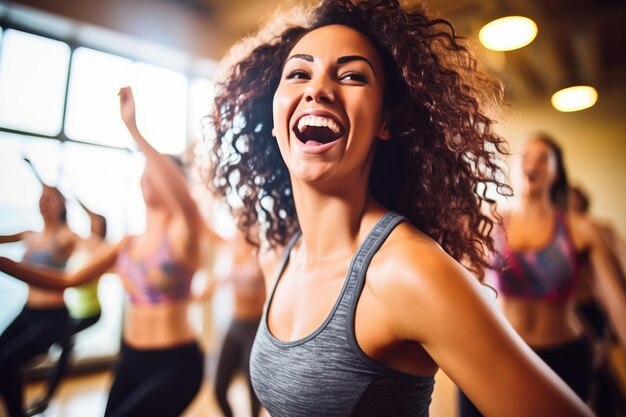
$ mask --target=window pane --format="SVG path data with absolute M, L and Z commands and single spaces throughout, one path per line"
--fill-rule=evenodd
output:
M 4 33 L 0 58 L 0 125 L 14 129 L 53 136 L 60 133 L 64 103 L 66 82 L 70 52 L 69 46 L 65 43 L 11 29 Z
M 118 92 L 119 88 L 129 84 L 134 64 L 131 60 L 82 47 L 78 49 L 73 53 L 68 96 L 68 103 L 65 132 L 68 137 L 75 140 L 124 148 L 130 145 L 125 128 L 120 117 Z
M 62 149 L 63 181 L 63 189 L 74 198 L 78 199 L 95 212 L 102 214 L 107 218 L 108 228 L 107 236 L 112 241 L 119 239 L 125 234 L 144 231 L 145 213 L 145 207 L 139 186 L 143 167 L 143 160 L 135 154 L 127 151 L 97 147 L 75 143 L 66 142 Z M 69 217 L 71 227 L 78 231 L 87 231 L 88 219 L 76 201 L 70 201 L 68 210 L 71 214 L 75 209 L 81 215 Z
M 132 85 L 137 107 L 137 123 L 143 134 L 157 150 L 164 153 L 179 154 L 185 150 L 187 133 L 187 79 L 185 75 L 179 72 L 165 69 L 146 64 L 138 63 L 135 72 L 135 79 Z

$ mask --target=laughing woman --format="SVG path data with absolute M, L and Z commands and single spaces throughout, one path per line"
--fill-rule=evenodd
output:
M 475 191 L 480 182 L 498 185 L 496 158 L 504 143 L 492 130 L 492 121 L 485 113 L 484 95 L 495 85 L 477 71 L 474 59 L 445 20 L 431 20 L 420 10 L 404 10 L 397 1 L 325 0 L 312 11 L 302 12 L 307 21 L 289 26 L 263 40 L 264 33 L 246 43 L 254 47 L 238 58 L 219 82 L 212 121 L 214 128 L 212 184 L 226 199 L 236 192 L 245 205 L 238 224 L 253 240 L 259 223 L 260 262 L 268 285 L 268 299 L 250 359 L 253 388 L 272 416 L 427 416 L 436 372 L 442 368 L 485 414 L 492 416 L 590 416 L 588 408 L 523 342 L 484 293 L 478 280 L 487 264 L 482 247 L 494 247 L 488 233 L 494 223 L 480 211 L 480 205 L 491 201 Z

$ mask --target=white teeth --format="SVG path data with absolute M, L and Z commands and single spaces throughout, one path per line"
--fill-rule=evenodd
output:
M 320 116 L 306 115 L 299 120 L 297 126 L 298 130 L 301 131 L 303 130 L 305 126 L 326 127 L 330 129 L 335 133 L 339 133 L 340 129 L 339 125 L 332 119 L 330 118 Z

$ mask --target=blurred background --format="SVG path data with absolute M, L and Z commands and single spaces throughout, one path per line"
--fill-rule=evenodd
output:
M 58 186 L 69 198 L 69 224 L 82 235 L 88 234 L 88 219 L 73 197 L 107 217 L 111 242 L 128 233 L 140 232 L 144 226 L 143 203 L 138 185 L 143 161 L 127 150 L 132 142 L 119 117 L 117 91 L 121 86 L 132 85 L 137 102 L 139 124 L 146 137 L 162 152 L 183 155 L 202 138 L 201 117 L 208 112 L 212 89 L 211 77 L 218 62 L 233 44 L 256 30 L 280 6 L 297 3 L 274 0 L 31 0 L 0 2 L 0 235 L 42 228 L 37 202 L 42 188 L 22 159 L 28 156 L 47 183 Z M 501 113 L 497 129 L 510 142 L 513 153 L 519 142 L 536 130 L 548 132 L 563 146 L 572 183 L 582 186 L 591 197 L 591 214 L 612 224 L 624 236 L 626 231 L 626 0 L 433 0 L 425 3 L 431 14 L 449 19 L 457 32 L 473 44 L 481 65 L 504 83 L 509 106 Z M 109 369 L 118 354 L 124 293 L 114 275 L 100 283 L 104 309 L 102 321 L 80 335 L 75 353 L 76 370 Z M 536 24 L 536 37 L 527 45 L 511 51 L 490 51 L 479 42 L 479 30 L 488 22 L 507 15 L 529 16 Z M 552 102 L 553 94 L 562 88 L 577 85 L 593 86 L 598 96 L 594 105 L 580 111 L 557 111 Z M 0 280 L 0 332 L 19 311 L 25 300 L 26 285 L 3 275 Z M 209 350 L 227 315 L 228 303 L 217 298 L 193 318 Z M 436 398 L 431 416 L 452 416 L 454 404 Z M 24 248 L 18 244 L 0 245 L 0 254 L 18 259 Z M 205 213 L 226 236 L 231 231 L 216 213 Z M 107 385 L 98 379 L 94 398 L 105 401 L 104 393 L 96 391 Z M 67 407 L 59 415 L 70 415 Z

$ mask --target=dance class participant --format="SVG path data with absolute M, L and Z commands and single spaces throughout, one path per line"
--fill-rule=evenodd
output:
M 489 262 L 482 247 L 494 248 L 488 233 L 494 223 L 480 211 L 481 204 L 492 202 L 477 191 L 479 182 L 499 185 L 496 160 L 504 140 L 494 133 L 484 106 L 494 84 L 476 70 L 475 60 L 446 20 L 430 19 L 420 8 L 403 9 L 398 1 L 324 0 L 314 10 L 303 10 L 300 23 L 265 30 L 230 53 L 218 81 L 212 119 L 212 185 L 225 199 L 235 192 L 243 202 L 238 226 L 260 245 L 259 258 L 269 295 L 251 355 L 251 375 L 256 394 L 272 416 L 427 416 L 436 372 L 441 368 L 488 416 L 592 416 L 591 411 L 560 378 L 531 351 L 504 318 L 477 280 Z

